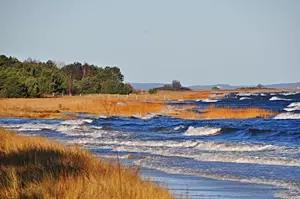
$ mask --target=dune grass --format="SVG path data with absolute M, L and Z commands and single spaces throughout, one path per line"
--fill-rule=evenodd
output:
M 72 198 L 104 198 L 118 198 L 123 199 L 130 198 L 151 198 L 166 199 L 173 198 L 167 190 L 162 188 L 148 180 L 141 180 L 138 174 L 135 170 L 121 166 L 116 163 L 103 162 L 89 152 L 74 146 L 67 147 L 42 137 L 31 137 L 20 135 L 0 129 L 0 198 Z
M 201 114 L 200 118 L 203 119 L 239 119 L 258 118 L 269 118 L 278 114 L 279 113 L 268 110 L 260 108 L 251 107 L 247 108 L 243 108 L 225 107 L 217 107 L 213 105 L 209 106 L 201 112 Z

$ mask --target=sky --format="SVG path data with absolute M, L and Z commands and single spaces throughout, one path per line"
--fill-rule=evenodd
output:
M 54 60 L 68 64 L 76 61 L 86 62 L 100 66 L 119 66 L 124 75 L 126 82 L 150 83 L 154 82 L 167 83 L 175 79 L 180 81 L 184 85 L 198 85 L 224 83 L 236 85 L 249 85 L 292 82 L 300 82 L 300 0 L 153 0 L 149 1 L 141 0 L 80 0 L 50 0 L 0 0 L 0 54 L 16 57 L 22 61 L 30 57 L 41 61 Z

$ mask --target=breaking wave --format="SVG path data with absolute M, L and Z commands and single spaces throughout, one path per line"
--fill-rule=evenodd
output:
M 252 177 L 244 178 L 236 175 L 224 174 L 216 173 L 206 169 L 193 170 L 193 169 L 178 167 L 171 167 L 167 165 L 157 163 L 162 161 L 158 158 L 153 159 L 148 157 L 143 160 L 143 167 L 163 171 L 172 174 L 179 174 L 194 175 L 207 178 L 219 180 L 234 181 L 236 182 L 251 183 L 269 185 L 278 186 L 276 187 L 281 187 L 288 190 L 280 190 L 280 192 L 274 194 L 274 197 L 294 199 L 299 198 L 300 192 L 300 184 L 295 182 L 291 181 L 272 179 L 268 179 L 256 177 Z M 138 161 L 134 161 L 134 164 L 141 165 L 141 160 L 136 160 Z
M 287 108 L 284 108 L 284 110 L 289 112 L 293 111 L 297 111 L 300 110 L 300 102 L 294 102 L 290 104 L 290 106 L 289 104 Z
M 212 99 L 205 99 L 200 101 L 208 103 L 213 103 L 218 102 L 218 100 Z
M 248 163 L 253 164 L 270 165 L 293 166 L 300 167 L 300 160 L 298 159 L 282 157 L 276 155 L 268 157 L 264 156 L 259 156 L 256 154 L 251 154 L 246 151 L 243 153 L 238 153 L 234 151 L 224 151 L 208 152 L 210 151 L 205 152 L 200 150 L 194 150 L 194 151 L 183 149 L 179 150 L 175 148 L 168 149 L 162 148 L 155 148 L 131 146 L 118 146 L 113 149 L 130 152 L 146 153 L 163 156 L 168 157 L 177 157 L 188 158 L 200 161 L 207 162 L 216 162 L 239 163 Z M 294 150 L 299 150 L 298 148 Z M 260 150 L 263 151 L 265 150 Z
M 61 123 L 61 124 L 70 125 L 82 125 L 91 123 L 94 121 L 91 119 L 78 119 L 76 120 L 66 120 Z
M 273 118 L 275 119 L 300 119 L 300 113 L 282 113 L 278 114 L 278 115 Z
M 249 100 L 253 98 L 247 97 L 241 97 L 240 100 Z
M 222 129 L 220 128 L 203 127 L 196 127 L 190 126 L 186 131 L 184 134 L 186 136 L 209 136 L 219 134 Z
M 180 125 L 175 127 L 174 126 L 174 130 L 178 130 L 183 129 L 186 127 L 182 125 Z
M 280 95 L 288 96 L 293 95 L 299 94 L 300 92 L 289 92 L 287 93 L 280 93 Z
M 268 100 L 273 101 L 291 101 L 291 99 L 287 99 L 274 96 L 275 97 L 272 97 Z
M 260 94 L 256 93 L 237 93 L 236 96 L 245 97 L 253 96 L 257 96 Z

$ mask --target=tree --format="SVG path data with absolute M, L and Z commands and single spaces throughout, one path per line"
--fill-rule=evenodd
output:
M 172 86 L 173 90 L 180 90 L 182 86 L 181 85 L 180 81 L 176 80 L 173 80 L 172 82 Z
M 256 88 L 261 89 L 265 88 L 262 84 L 258 84 Z
M 0 91 L 0 97 L 12 98 L 16 98 L 27 97 L 28 95 L 27 89 L 26 85 L 22 83 L 17 79 L 13 77 L 14 78 L 8 78 L 8 82 L 7 80 Z
M 44 62 L 39 61 L 29 58 L 25 61 L 21 62 L 15 58 L 2 55 L 0 55 L 0 92 L 2 97 L 40 97 L 46 94 L 59 93 L 66 93 L 67 89 L 71 93 L 98 93 L 127 94 L 132 92 L 133 88 L 128 84 L 124 84 L 124 77 L 119 67 L 110 67 L 108 66 L 104 68 L 86 63 L 82 64 L 78 62 L 66 65 L 62 62 L 58 63 L 51 60 Z M 15 86 L 15 92 L 13 89 Z
M 94 76 L 89 76 L 91 77 L 86 77 L 76 83 L 76 89 L 77 93 L 83 94 L 100 93 L 101 91 L 101 83 L 99 79 L 98 79 Z
M 216 86 L 212 87 L 212 90 L 220 90 L 220 87 L 219 86 Z

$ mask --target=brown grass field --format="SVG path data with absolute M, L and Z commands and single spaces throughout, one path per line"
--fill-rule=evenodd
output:
M 55 142 L 42 137 L 31 137 L 20 135 L 0 129 L 0 198 L 6 199 L 13 198 L 71 198 L 91 198 L 89 199 L 108 198 L 124 199 L 141 198 L 150 199 L 154 198 L 161 199 L 168 199 L 173 198 L 167 190 L 162 188 L 148 180 L 141 180 L 137 171 L 121 166 L 117 163 L 110 163 L 101 161 L 89 152 L 74 146 L 65 147 Z
M 37 118 L 61 118 L 66 119 L 74 117 L 72 116 L 67 116 L 63 113 L 72 113 L 76 115 L 81 112 L 86 112 L 90 115 L 121 116 L 127 117 L 128 116 L 139 115 L 144 116 L 150 113 L 159 114 L 163 114 L 169 116 L 186 119 L 208 119 L 231 118 L 240 119 L 256 117 L 267 117 L 275 115 L 269 111 L 256 108 L 246 108 L 242 109 L 222 108 L 211 107 L 200 113 L 191 112 L 191 107 L 181 106 L 183 107 L 171 107 L 166 105 L 167 102 L 186 100 L 208 99 L 214 96 L 220 97 L 233 92 L 282 92 L 282 90 L 268 89 L 260 89 L 248 90 L 244 89 L 242 90 L 229 90 L 207 91 L 184 91 L 180 92 L 172 91 L 160 91 L 156 94 L 149 94 L 145 92 L 141 92 L 137 94 L 125 95 L 104 95 L 70 96 L 51 98 L 39 98 L 31 99 L 27 98 L 17 99 L 0 99 L 0 117 L 14 117 Z M 297 91 L 294 89 L 292 90 L 283 90 L 286 91 Z
M 273 112 L 265 109 L 255 108 L 236 108 L 220 107 L 210 106 L 202 112 L 200 118 L 203 119 L 239 119 L 258 118 L 256 117 L 263 118 L 267 118 L 272 117 L 278 114 L 277 112 Z

